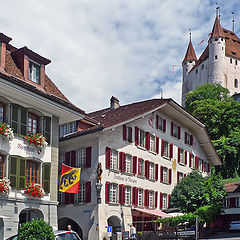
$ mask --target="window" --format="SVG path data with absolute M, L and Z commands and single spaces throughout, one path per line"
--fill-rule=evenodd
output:
M 39 183 L 39 163 L 35 162 L 31 160 L 27 160 L 26 169 L 26 182 L 27 184 L 32 183 Z
M 130 186 L 126 186 L 125 189 L 125 204 L 127 205 L 131 205 L 131 187 Z
M 184 151 L 183 149 L 179 149 L 180 153 L 179 151 L 179 159 L 180 157 L 179 161 L 180 163 L 185 164 Z
M 0 155 L 0 178 L 4 178 L 4 164 L 5 160 L 4 162 L 4 156 L 2 155 Z
M 158 118 L 158 123 L 157 127 L 158 125 L 158 130 L 163 131 L 164 131 L 164 125 L 167 123 L 164 123 L 165 121 L 162 117 L 158 116 L 157 120 Z
M 131 169 L 132 157 L 131 155 L 126 155 L 125 162 L 125 172 L 130 173 L 131 173 Z
M 139 206 L 143 206 L 143 189 L 138 189 L 138 204 Z
M 29 80 L 38 84 L 40 84 L 40 65 L 37 64 L 31 61 L 29 61 L 29 67 L 28 78 Z
M 236 207 L 240 207 L 240 197 L 236 197 Z
M 145 138 L 145 132 L 143 130 L 139 129 L 139 145 L 142 147 L 146 146 L 145 145 L 145 140 L 144 142 Z
M 27 127 L 26 128 L 27 114 L 27 110 L 24 108 L 14 104 L 14 105 L 11 106 L 11 127 L 13 128 L 14 132 L 22 135 L 26 135 L 26 131 Z
M 154 193 L 155 192 L 151 191 L 149 193 L 149 208 L 153 208 L 154 206 Z
M 85 203 L 86 195 L 85 197 L 86 193 L 85 188 L 85 183 L 80 183 L 79 186 L 79 190 L 77 194 L 76 195 L 75 199 L 75 203 L 79 203 L 81 204 Z
M 217 59 L 217 55 L 215 55 L 215 59 Z
M 202 64 L 201 68 L 203 71 L 204 67 L 204 64 Z
M 163 209 L 167 209 L 168 206 L 167 201 L 167 194 L 162 194 L 162 203 Z
M 86 148 L 82 148 L 84 149 L 79 149 L 77 152 L 77 165 L 78 167 L 82 167 L 86 165 Z
M 143 176 L 143 171 L 144 173 L 143 166 L 144 168 L 144 163 L 143 159 L 139 158 L 138 161 L 138 174 L 139 176 Z
M 177 172 L 177 183 L 178 183 L 183 179 L 184 175 L 182 172 Z
M 224 198 L 223 203 L 223 207 L 228 208 L 230 205 L 230 199 L 228 198 Z
M 177 125 L 173 123 L 173 136 L 177 138 L 178 138 L 178 126 Z
M 164 141 L 164 145 L 163 156 L 168 157 L 169 157 L 169 143 L 166 141 Z
M 155 152 L 155 136 L 151 135 L 150 138 L 150 151 Z
M 234 81 L 234 87 L 237 88 L 238 88 L 238 80 L 236 78 Z
M 185 144 L 189 145 L 190 146 L 194 145 L 193 144 L 193 135 L 189 134 L 191 133 L 185 132 Z
M 128 142 L 132 142 L 132 128 L 131 127 L 127 127 L 127 140 Z
M 198 69 L 196 69 L 195 71 L 196 75 L 198 73 Z
M 168 169 L 167 168 L 163 168 L 163 178 L 162 176 L 163 180 L 164 183 L 168 183 Z
M 194 168 L 195 167 L 195 163 L 193 154 L 191 154 L 191 167 Z
M 149 177 L 150 179 L 154 179 L 154 163 L 150 163 L 149 168 Z
M 38 123 L 39 119 L 38 121 L 39 117 L 35 114 L 30 112 L 28 114 L 28 126 L 27 131 L 30 133 L 36 134 L 38 131 Z
M 111 183 L 110 186 L 110 203 L 117 203 L 117 184 L 115 184 Z
M 238 65 L 238 61 L 236 59 L 235 61 L 235 65 Z
M 179 139 L 181 138 L 181 127 L 176 124 L 173 122 L 171 122 L 171 136 L 172 136 Z
M 110 166 L 111 169 L 118 170 L 118 152 L 115 150 L 111 150 Z
M 199 158 L 198 164 L 198 168 L 201 172 L 202 171 L 203 161 L 204 160 Z
M 60 126 L 60 137 L 63 137 L 69 134 L 76 132 L 76 122 L 70 122 L 72 123 L 68 123 Z
M 230 58 L 230 62 L 232 65 L 232 58 Z
M 2 122 L 3 124 L 4 120 L 4 106 L 0 101 L 0 122 Z

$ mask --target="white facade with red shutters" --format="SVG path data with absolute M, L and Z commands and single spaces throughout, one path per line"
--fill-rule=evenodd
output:
M 63 161 L 68 161 L 69 152 L 73 151 L 76 158 L 76 163 L 80 162 L 78 152 L 82 148 L 90 148 L 92 153 L 85 157 L 91 162 L 82 167 L 80 183 L 89 184 L 85 191 L 85 200 L 79 203 L 77 195 L 73 196 L 70 204 L 64 200 L 63 194 L 59 197 L 62 203 L 59 207 L 59 223 L 63 222 L 67 219 L 76 223 L 81 229 L 83 239 L 103 239 L 107 234 L 106 226 L 113 226 L 114 231 L 129 231 L 131 223 L 135 224 L 138 230 L 150 230 L 151 226 L 134 223 L 138 221 L 146 221 L 158 216 L 167 216 L 161 211 L 169 207 L 169 202 L 172 190 L 176 184 L 196 167 L 204 175 L 208 174 L 211 165 L 217 165 L 221 163 L 202 124 L 171 99 L 161 102 L 159 98 L 159 105 L 154 105 L 150 111 L 141 111 L 137 114 L 124 120 L 117 118 L 113 124 L 101 124 L 101 120 L 98 128 L 90 129 L 71 134 L 63 138 L 60 145 Z M 103 170 L 102 176 L 101 203 L 97 204 L 96 174 L 97 164 L 101 163 Z M 118 108 L 110 109 L 100 113 L 99 116 L 106 119 L 108 114 L 122 115 L 125 107 L 129 112 L 137 110 L 129 104 Z M 139 102 L 139 107 L 144 106 L 145 102 Z M 90 118 L 95 114 L 89 114 Z

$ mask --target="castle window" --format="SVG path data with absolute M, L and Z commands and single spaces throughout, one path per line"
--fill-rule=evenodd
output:
M 209 42 L 212 43 L 212 40 Z
M 235 61 L 235 65 L 238 65 L 238 61 L 236 59 Z
M 37 64 L 31 61 L 29 61 L 29 67 L 28 78 L 29 80 L 38 84 L 40 84 L 40 65 Z
M 189 62 L 192 63 L 192 61 Z
M 234 82 L 234 87 L 237 88 L 238 88 L 238 80 L 236 78 Z
M 215 55 L 215 59 L 217 59 L 217 55 Z
M 203 71 L 204 67 L 204 64 L 202 64 L 201 68 Z
M 223 41 L 223 38 L 221 38 L 221 41 Z
M 222 50 L 224 50 L 224 47 L 222 47 Z
M 198 69 L 196 69 L 195 73 L 197 74 L 198 73 Z
M 215 41 L 218 41 L 218 38 L 216 38 Z
M 230 58 L 230 62 L 232 65 L 232 58 Z

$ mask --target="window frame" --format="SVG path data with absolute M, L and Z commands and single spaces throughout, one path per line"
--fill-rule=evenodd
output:
M 4 178 L 5 176 L 5 166 L 6 156 L 2 154 L 0 154 L 0 178 Z
M 113 170 L 119 170 L 119 164 L 118 166 L 119 158 L 119 154 L 117 150 L 113 149 L 111 149 L 110 162 L 110 169 Z M 113 155 L 116 154 L 115 156 Z
M 86 148 L 81 148 L 77 150 L 77 166 L 80 167 L 85 167 L 86 165 Z M 83 153 L 83 155 L 80 155 L 80 153 Z
M 154 208 L 154 191 L 149 191 L 149 208 Z
M 40 163 L 35 161 L 31 159 L 26 159 L 26 167 L 25 172 L 26 170 L 25 176 L 27 185 L 28 184 L 33 183 L 40 184 Z M 37 176 L 32 176 L 35 175 Z M 29 180 L 28 178 L 29 176 Z
M 237 78 L 236 80 L 235 78 L 234 83 L 234 87 L 237 88 L 238 88 L 239 84 L 237 83 L 239 83 Z
M 0 101 L 0 122 L 4 123 L 5 121 L 5 115 L 6 107 L 4 103 Z
M 79 183 L 79 187 L 78 192 L 75 197 L 74 200 L 75 204 L 84 204 L 86 201 L 86 184 L 84 181 L 83 183 Z
M 144 206 L 144 190 L 142 189 L 138 189 L 138 206 Z
M 225 208 L 229 208 L 230 206 L 230 198 L 229 197 L 225 197 L 223 200 L 223 207 Z
M 178 125 L 173 122 L 172 125 L 173 133 L 172 131 L 173 136 L 172 134 L 173 137 L 178 139 L 179 135 L 178 137 Z
M 125 186 L 125 205 L 131 205 L 132 204 L 131 199 L 132 201 L 132 190 L 131 186 Z
M 109 203 L 113 203 L 114 204 L 118 203 L 118 184 L 114 183 L 110 183 L 109 198 Z M 115 198 L 115 202 L 114 200 Z
M 169 184 L 169 169 L 167 167 L 163 167 L 162 174 L 163 174 L 162 178 L 162 182 L 166 184 Z
M 150 137 L 150 149 L 148 149 L 152 152 L 155 152 L 156 150 L 156 137 L 155 136 L 151 134 Z
M 28 74 L 28 80 L 35 83 L 39 85 L 41 84 L 41 65 L 32 60 L 29 59 Z M 35 73 L 33 72 L 35 69 Z
M 170 148 L 169 150 L 170 146 L 170 143 L 168 141 L 164 141 L 164 145 L 163 148 L 164 146 L 163 157 L 170 158 Z
M 36 114 L 30 111 L 28 112 L 27 110 L 27 133 L 29 133 L 36 134 L 39 130 L 39 121 L 40 117 Z M 36 122 L 34 125 L 34 121 Z M 31 123 L 31 125 L 28 124 Z M 36 125 L 36 127 L 33 126 Z M 29 121 L 30 120 L 32 121 Z
M 159 130 L 163 132 L 164 128 L 164 119 L 160 116 L 158 116 L 158 130 Z
M 145 148 L 145 131 L 141 129 L 139 129 L 138 133 L 139 131 L 139 146 Z
M 155 164 L 152 162 L 150 162 L 149 165 L 149 179 L 154 180 L 155 178 L 155 170 L 154 172 L 155 168 Z
M 125 157 L 125 173 L 132 173 L 132 156 L 130 154 L 126 154 Z
M 162 209 L 167 209 L 168 207 L 168 195 L 165 193 L 163 193 L 162 196 Z
M 144 176 L 144 160 L 142 158 L 138 158 L 138 176 Z M 141 172 L 139 171 L 141 168 Z M 141 165 L 140 163 L 141 161 Z

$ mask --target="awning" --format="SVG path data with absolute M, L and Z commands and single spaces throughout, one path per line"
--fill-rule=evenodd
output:
M 173 212 L 168 214 L 172 216 L 170 217 L 175 217 L 185 215 L 183 213 L 179 212 Z
M 6 216 L 0 215 L 0 220 L 1 218 L 4 219 L 9 219 L 11 218 Z
M 145 213 L 149 215 L 157 216 L 158 217 L 165 218 L 172 217 L 168 214 L 163 212 L 163 211 L 156 209 L 152 209 L 136 208 L 131 209 L 139 212 Z

